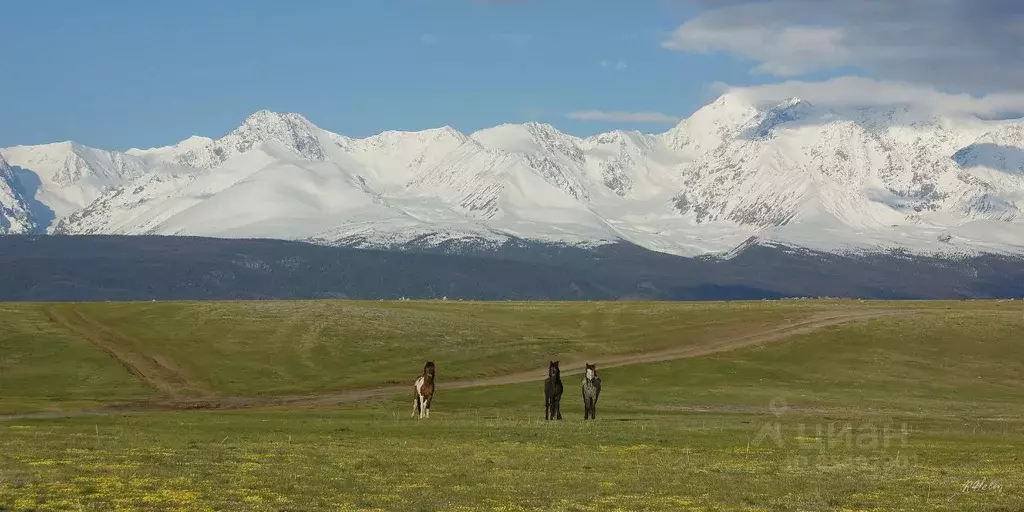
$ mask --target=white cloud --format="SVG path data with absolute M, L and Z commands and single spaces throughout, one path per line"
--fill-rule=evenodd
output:
M 1024 89 L 1024 4 L 1019 0 L 686 0 L 701 9 L 698 15 L 676 28 L 661 46 L 672 50 L 703 53 L 724 52 L 738 55 L 753 62 L 751 71 L 785 77 L 793 77 L 813 72 L 852 68 L 880 79 L 925 84 L 944 90 L 980 93 Z
M 614 111 L 587 110 L 568 113 L 567 117 L 574 120 L 593 121 L 610 121 L 617 122 L 665 124 L 678 122 L 681 118 L 679 117 L 657 112 L 636 112 Z
M 612 69 L 619 71 L 625 70 L 628 66 L 625 62 L 620 60 L 615 62 L 606 60 L 600 62 L 601 67 L 605 68 Z
M 842 45 L 844 36 L 842 29 L 806 26 L 718 26 L 711 20 L 697 18 L 682 25 L 674 31 L 671 39 L 661 43 L 663 47 L 675 50 L 705 53 L 724 51 L 738 54 L 761 63 L 753 70 L 781 76 L 793 76 L 817 69 L 842 66 L 850 60 L 850 51 Z
M 940 113 L 953 114 L 968 114 L 983 117 L 1017 117 L 1024 113 L 1024 93 L 1000 93 L 984 95 L 956 94 L 945 93 L 928 86 L 904 82 L 877 80 L 852 76 L 846 76 L 818 82 L 792 81 L 756 86 L 733 86 L 719 82 L 712 86 L 717 92 L 736 94 L 754 104 L 764 106 L 776 104 L 788 98 L 798 97 L 817 105 L 834 108 L 855 107 L 870 107 L 904 105 L 916 106 Z

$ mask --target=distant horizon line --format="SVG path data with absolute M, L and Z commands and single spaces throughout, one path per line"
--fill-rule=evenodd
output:
M 110 148 L 89 145 L 69 139 L 31 144 L 0 145 L 0 149 L 24 148 L 71 144 L 91 149 L 111 152 L 126 153 L 133 151 L 144 152 L 174 147 L 194 139 L 203 139 L 207 142 L 215 142 L 245 125 L 249 119 L 261 113 L 269 113 L 277 116 L 296 115 L 315 128 L 353 140 L 365 140 L 391 133 L 413 134 L 448 129 L 468 138 L 480 132 L 505 126 L 523 126 L 536 125 L 548 127 L 563 135 L 581 140 L 585 140 L 605 135 L 619 133 L 637 134 L 654 137 L 666 135 L 697 113 L 727 97 L 740 99 L 750 107 L 760 110 L 775 108 L 787 103 L 800 102 L 817 108 L 819 104 L 795 95 L 779 101 L 759 101 L 744 97 L 742 90 L 726 90 L 687 116 L 676 117 L 674 121 L 642 121 L 647 124 L 671 124 L 666 130 L 656 131 L 619 128 L 596 132 L 590 135 L 578 135 L 563 130 L 551 121 L 532 120 L 517 122 L 508 121 L 469 131 L 463 131 L 448 123 L 442 125 L 419 129 L 386 129 L 364 136 L 352 136 L 326 128 L 310 120 L 306 113 L 295 111 L 274 110 L 265 108 L 252 110 L 242 118 L 241 122 L 224 134 L 214 137 L 194 133 L 172 143 L 145 148 L 137 146 Z M 847 105 L 841 108 L 832 106 L 821 107 L 833 111 L 873 109 L 922 106 L 909 102 L 896 102 L 889 104 L 865 105 Z M 652 112 L 638 112 L 634 113 L 592 110 L 564 113 L 559 120 L 588 119 L 582 115 L 606 113 L 610 115 L 621 114 L 644 116 L 663 115 Z M 984 122 L 999 122 L 1024 121 L 1024 112 L 1016 112 L 998 116 L 986 116 L 979 113 L 962 113 Z M 929 108 L 937 114 L 949 114 L 941 109 Z M 638 124 L 625 120 L 622 124 Z

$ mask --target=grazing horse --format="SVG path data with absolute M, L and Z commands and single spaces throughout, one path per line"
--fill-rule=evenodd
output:
M 596 419 L 596 405 L 601 389 L 601 380 L 596 371 L 596 365 L 587 363 L 585 367 L 585 372 L 582 381 L 582 393 L 585 411 L 585 419 Z
M 560 402 L 563 391 L 563 385 L 560 378 L 559 361 L 549 361 L 548 377 L 545 381 L 545 420 L 561 420 Z
M 423 373 L 414 383 L 414 407 L 412 415 L 415 418 L 418 413 L 419 418 L 429 418 L 431 402 L 435 391 L 435 366 L 433 361 L 427 361 L 424 366 Z

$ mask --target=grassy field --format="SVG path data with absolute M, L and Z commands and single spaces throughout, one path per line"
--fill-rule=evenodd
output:
M 785 303 L 677 304 L 655 303 L 486 303 L 432 302 L 267 301 L 263 302 L 190 302 L 102 304 L 0 304 L 0 385 L 4 395 L 0 410 L 9 412 L 42 406 L 62 409 L 70 398 L 92 399 L 99 403 L 116 398 L 146 398 L 157 395 L 206 396 L 297 394 L 405 383 L 420 372 L 424 359 L 435 359 L 447 380 L 492 376 L 546 365 L 549 359 L 565 360 L 653 350 L 733 336 L 794 322 L 838 306 L 797 302 Z M 117 361 L 94 349 L 88 366 L 68 371 L 67 365 L 80 363 L 81 357 L 52 358 L 46 355 L 89 349 L 92 342 L 114 351 L 146 375 L 152 386 L 142 387 Z M 46 389 L 35 384 L 46 381 Z
M 351 403 L 218 411 L 149 411 L 0 420 L 0 510 L 825 510 L 1024 511 L 1024 306 L 1009 302 L 911 303 L 788 301 L 704 304 L 592 303 L 418 303 L 304 302 L 0 305 L 0 410 L 8 412 L 81 409 L 168 396 L 264 395 L 326 392 L 410 382 L 427 356 L 439 362 L 439 392 L 430 421 L 410 420 L 411 398 L 405 393 Z M 767 331 L 832 312 L 853 310 L 903 312 L 801 333 L 787 339 L 684 359 L 600 369 L 604 384 L 596 422 L 583 423 L 577 377 L 565 377 L 564 422 L 543 422 L 543 386 L 537 382 L 445 390 L 445 381 L 493 376 L 541 367 L 550 359 L 574 360 L 663 350 Z M 143 376 L 133 375 L 118 358 L 127 358 Z

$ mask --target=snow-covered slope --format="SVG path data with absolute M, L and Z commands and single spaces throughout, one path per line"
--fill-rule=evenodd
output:
M 903 248 L 923 252 L 1024 252 L 1024 122 L 946 116 L 913 108 L 831 110 L 795 98 L 776 105 L 755 105 L 738 94 L 726 94 L 663 134 L 616 131 L 580 139 L 544 123 L 505 124 L 466 135 L 448 127 L 417 132 L 392 131 L 359 140 L 322 130 L 301 115 L 258 111 L 219 140 L 195 136 L 175 145 L 144 150 L 104 151 L 67 143 L 0 149 L 17 171 L 0 172 L 0 203 L 9 231 L 43 229 L 56 233 L 161 234 L 302 239 L 331 244 L 382 246 L 431 245 L 455 240 L 467 244 L 499 243 L 512 238 L 575 244 L 623 241 L 674 254 L 726 253 L 752 240 L 835 251 Z
M 36 227 L 31 215 L 29 206 L 20 192 L 14 173 L 7 161 L 0 154 L 0 234 L 12 234 L 27 233 L 33 231 Z
M 926 251 L 1019 251 L 1024 245 L 1024 236 L 1016 240 L 994 232 L 1007 231 L 1024 235 L 1024 225 L 1015 222 L 1020 216 L 1020 198 L 1013 194 L 1014 186 L 1000 186 L 993 175 L 968 169 L 953 156 L 963 142 L 986 137 L 984 129 L 1006 129 L 977 119 L 952 120 L 907 109 L 840 111 L 819 108 L 795 98 L 740 119 L 734 128 L 722 123 L 721 131 L 732 134 L 712 151 L 701 152 L 685 172 L 685 187 L 675 199 L 677 209 L 695 224 L 718 221 L 761 226 L 760 238 L 827 250 L 897 248 Z
M 4 149 L 0 152 L 9 163 L 23 171 L 18 173 L 19 185 L 26 195 L 39 202 L 48 209 L 51 219 L 41 219 L 47 221 L 67 215 L 87 206 L 101 196 L 110 188 L 144 176 L 150 169 L 141 158 L 121 152 L 92 149 L 70 141 L 36 146 L 20 146 Z

